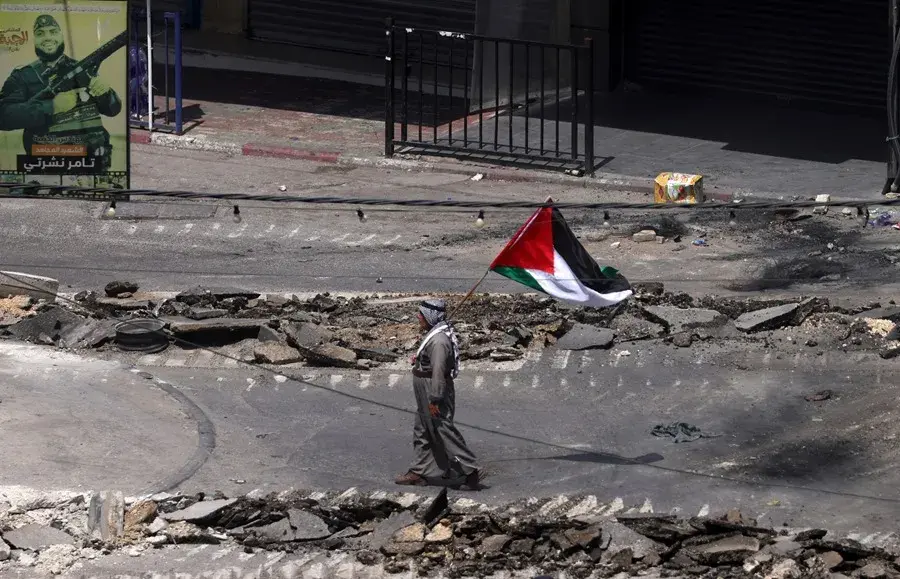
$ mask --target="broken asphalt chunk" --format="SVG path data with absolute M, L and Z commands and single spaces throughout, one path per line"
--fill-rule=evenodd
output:
M 614 332 L 608 329 L 596 327 L 584 324 L 576 324 L 557 341 L 557 346 L 562 350 L 570 350 L 577 351 L 595 349 L 606 349 L 613 345 L 615 336 Z
M 741 331 L 749 333 L 775 329 L 791 325 L 796 325 L 802 322 L 812 311 L 816 300 L 810 299 L 799 303 L 789 304 L 748 312 L 739 316 L 735 322 L 735 326 Z
M 72 536 L 60 530 L 51 527 L 47 527 L 34 523 L 3 533 L 3 539 L 13 547 L 17 549 L 36 551 L 40 551 L 54 545 L 72 545 L 75 541 Z
M 650 306 L 643 309 L 644 315 L 651 321 L 663 325 L 669 333 L 676 334 L 692 329 L 717 327 L 723 325 L 728 321 L 727 317 L 715 310 L 694 308 L 682 308 L 667 306 Z
M 160 515 L 162 518 L 170 522 L 175 522 L 182 521 L 191 523 L 202 524 L 208 523 L 215 520 L 216 518 L 223 510 L 237 502 L 237 499 L 220 499 L 216 500 L 204 501 L 197 502 L 186 508 L 174 512 Z
M 675 516 L 667 515 L 624 515 L 617 517 L 617 521 L 639 534 L 659 542 L 670 544 L 692 537 L 701 532 L 686 522 L 678 520 Z
M 302 357 L 299 351 L 285 344 L 274 342 L 263 342 L 255 347 L 253 352 L 255 361 L 260 363 L 278 365 L 295 363 L 301 361 Z
M 137 283 L 130 281 L 114 281 L 107 284 L 104 289 L 105 293 L 107 297 L 117 297 L 124 293 L 133 294 L 138 291 L 139 287 Z

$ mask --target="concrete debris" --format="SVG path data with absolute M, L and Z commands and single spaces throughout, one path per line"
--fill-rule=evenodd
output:
M 790 304 L 749 312 L 742 315 L 735 321 L 735 327 L 744 332 L 757 332 L 774 329 L 790 325 L 797 325 L 803 322 L 812 311 L 814 304 L 814 300 L 810 299 L 799 303 Z
M 576 350 L 605 349 L 611 347 L 614 341 L 615 335 L 613 331 L 605 328 L 598 328 L 584 324 L 577 324 L 557 341 L 557 346 L 562 350 Z
M 895 554 L 847 540 L 825 541 L 824 530 L 759 529 L 756 522 L 733 509 L 720 518 L 697 517 L 687 520 L 670 515 L 627 515 L 614 519 L 602 514 L 607 507 L 595 501 L 572 519 L 567 508 L 545 509 L 545 505 L 579 502 L 582 497 L 558 497 L 552 500 L 525 499 L 509 505 L 459 509 L 457 500 L 431 528 L 418 521 L 430 501 L 424 497 L 380 491 L 369 494 L 353 489 L 344 493 L 291 491 L 268 495 L 254 493 L 233 499 L 198 500 L 205 496 L 158 495 L 133 504 L 125 516 L 125 527 L 137 530 L 118 541 L 103 541 L 103 553 L 89 536 L 71 536 L 51 528 L 32 524 L 3 534 L 12 548 L 4 549 L 0 540 L 0 575 L 13 574 L 17 568 L 37 565 L 64 571 L 82 559 L 121 554 L 137 558 L 154 549 L 176 549 L 179 544 L 220 543 L 229 550 L 299 552 L 313 556 L 339 557 L 388 570 L 413 571 L 412 576 L 436 576 L 450 561 L 460 576 L 484 577 L 528 569 L 531 576 L 611 577 L 618 573 L 650 577 L 824 577 L 840 575 L 871 578 L 896 576 L 900 571 Z M 17 515 L 0 512 L 0 528 L 8 529 Z M 84 503 L 57 506 L 61 509 L 86 508 Z M 121 493 L 104 493 L 96 497 L 118 497 Z M 96 548 L 77 548 L 78 540 Z
M 299 351 L 285 344 L 269 341 L 271 342 L 263 342 L 254 348 L 254 358 L 256 362 L 267 364 L 281 365 L 295 363 L 301 361 L 302 357 Z
M 2 539 L 0 539 L 0 561 L 5 561 L 9 559 L 11 555 L 11 549 L 9 545 Z
M 115 298 L 127 293 L 132 295 L 138 291 L 139 287 L 137 283 L 130 281 L 114 281 L 107 284 L 104 289 L 106 296 Z
M 110 541 L 124 534 L 125 526 L 125 504 L 124 495 L 120 492 L 104 491 L 93 495 L 89 503 L 88 528 L 92 535 L 105 541 Z
M 34 524 L 27 524 L 14 530 L 3 533 L 2 539 L 11 546 L 17 549 L 33 551 L 40 551 L 48 547 L 55 545 L 67 545 L 74 544 L 75 540 L 72 536 L 62 531 L 52 527 L 48 527 L 32 523 Z
M 644 308 L 644 312 L 648 319 L 661 325 L 673 334 L 680 333 L 690 329 L 715 327 L 724 325 L 729 319 L 719 312 L 714 310 L 692 308 L 690 309 L 666 306 L 651 306 Z
M 174 512 L 160 515 L 167 521 L 172 522 L 184 521 L 191 523 L 201 523 L 212 520 L 224 510 L 238 501 L 235 499 L 218 499 L 220 500 L 199 501 L 183 509 L 178 510 Z
M 652 242 L 656 240 L 657 236 L 656 231 L 648 229 L 649 230 L 643 230 L 632 235 L 632 240 L 637 243 Z

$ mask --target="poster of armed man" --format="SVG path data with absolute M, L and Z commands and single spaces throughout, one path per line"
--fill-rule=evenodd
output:
M 128 9 L 126 1 L 98 0 L 0 0 L 0 178 L 0 182 L 87 187 L 125 188 L 129 186 L 129 160 L 127 75 Z

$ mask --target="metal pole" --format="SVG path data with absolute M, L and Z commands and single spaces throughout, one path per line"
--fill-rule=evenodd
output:
M 175 51 L 174 61 L 175 71 L 175 116 L 176 134 L 180 135 L 183 131 L 182 78 L 182 42 L 181 13 L 176 11 L 174 23 L 175 27 L 174 35 Z
M 148 95 L 148 131 L 152 133 L 154 125 L 153 118 L 153 79 L 152 68 L 153 64 L 152 47 L 152 35 L 151 12 L 151 0 L 146 0 L 146 22 L 147 34 L 146 38 L 147 48 L 148 74 L 147 73 Z
M 394 76 L 395 74 L 393 62 L 394 52 L 394 40 L 393 36 L 394 20 L 389 17 L 386 21 L 387 49 L 386 64 L 385 93 L 385 141 L 384 145 L 385 157 L 392 157 L 394 150 L 393 144 L 394 140 Z
M 586 114 L 584 142 L 585 156 L 585 169 L 588 176 L 594 177 L 594 108 L 593 104 L 594 96 L 594 50 L 592 38 L 586 38 L 585 41 L 587 53 L 587 72 L 585 81 L 586 85 L 587 109 Z

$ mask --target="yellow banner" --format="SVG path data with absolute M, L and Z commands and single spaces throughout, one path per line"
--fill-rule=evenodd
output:
M 128 6 L 125 0 L 0 0 L 0 178 L 0 182 L 127 188 L 129 184 L 128 149 Z

